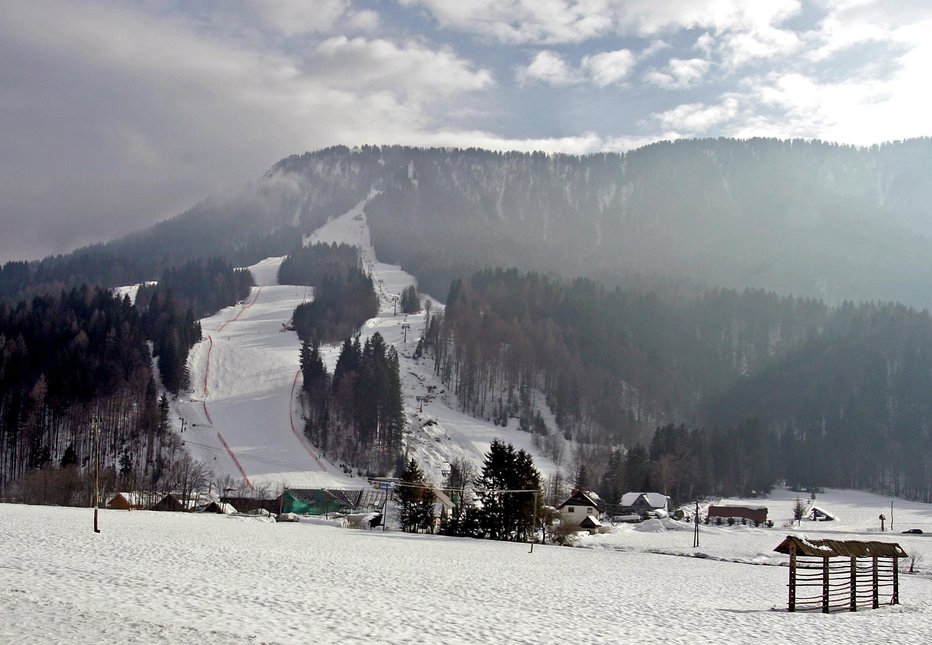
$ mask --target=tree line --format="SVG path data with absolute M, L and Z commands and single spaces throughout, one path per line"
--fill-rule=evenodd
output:
M 378 310 L 378 302 L 371 277 L 363 272 L 357 248 L 344 244 L 317 244 L 301 248 L 291 254 L 283 261 L 278 274 L 279 283 L 314 286 L 314 299 L 300 305 L 294 311 L 293 324 L 300 339 L 314 343 L 337 342 L 352 335 L 367 320 L 375 316 Z
M 125 475 L 136 472 L 158 478 L 178 453 L 166 424 L 167 402 L 160 402 L 151 369 L 151 358 L 139 311 L 125 298 L 115 297 L 105 290 L 86 286 L 56 295 L 37 296 L 12 307 L 0 303 L 0 485 L 6 490 L 30 471 L 60 467 L 92 468 L 95 427 L 100 431 L 101 461 L 105 467 Z
M 313 444 L 334 460 L 369 474 L 380 474 L 394 470 L 399 458 L 405 422 L 397 353 L 394 347 L 387 346 L 378 332 L 361 344 L 358 336 L 344 340 L 333 374 L 329 374 L 322 360 L 318 345 L 304 341 L 301 350 L 302 388 L 301 397 L 305 418 L 305 434 Z

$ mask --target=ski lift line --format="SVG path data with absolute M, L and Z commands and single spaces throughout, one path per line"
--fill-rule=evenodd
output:
M 432 486 L 424 483 L 416 482 L 409 482 L 399 481 L 394 483 L 395 487 L 427 488 L 432 490 L 460 492 L 461 488 Z M 542 493 L 541 489 L 480 489 L 472 491 L 478 494 L 487 493 Z
M 291 393 L 289 400 L 289 419 L 292 432 L 298 440 L 300 444 L 317 464 L 323 472 L 328 472 L 322 461 L 314 454 L 305 437 L 297 431 L 294 421 L 293 404 L 295 397 L 295 390 L 297 385 L 298 379 L 302 372 L 300 366 L 295 375 L 292 386 Z
M 227 452 L 242 475 L 244 480 L 251 490 L 255 490 L 255 489 L 249 478 L 236 456 L 230 448 L 220 432 L 218 432 L 217 435 Z
M 255 293 L 252 301 L 242 307 L 233 318 L 230 319 L 221 324 L 217 331 L 222 332 L 227 325 L 232 322 L 236 321 L 242 314 L 244 312 L 252 306 L 256 301 L 264 286 L 259 286 Z

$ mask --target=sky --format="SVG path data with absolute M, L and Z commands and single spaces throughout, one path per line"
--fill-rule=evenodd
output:
M 629 150 L 655 141 L 691 137 L 746 137 L 811 138 L 863 145 L 932 134 L 927 115 L 932 114 L 932 3 L 920 0 L 275 0 L 0 0 L 0 262 L 37 258 L 120 236 L 177 214 L 205 198 L 255 181 L 280 158 L 333 145 L 393 144 L 531 150 L 579 154 Z

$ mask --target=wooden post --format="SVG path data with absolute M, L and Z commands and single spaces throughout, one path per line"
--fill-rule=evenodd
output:
M 857 579 L 856 558 L 851 556 L 850 561 L 850 612 L 857 612 Z
M 874 556 L 872 559 L 872 607 L 876 610 L 879 606 L 879 586 L 878 557 Z
M 94 421 L 95 452 L 95 481 L 94 504 L 94 533 L 100 533 L 98 521 L 99 505 L 99 473 L 100 451 L 100 432 L 99 421 Z
M 829 613 L 829 557 L 823 557 L 822 578 L 822 613 Z
M 533 553 L 534 543 L 536 541 L 537 527 L 537 510 L 538 502 L 537 504 L 538 495 L 537 491 L 533 491 L 533 503 L 534 505 L 533 512 L 532 529 L 531 544 L 529 553 Z
M 898 587 L 898 558 L 895 557 L 891 559 L 893 566 L 893 594 L 892 599 L 890 603 L 895 605 L 899 604 Z
M 693 547 L 695 548 L 699 547 L 699 503 L 696 499 L 695 505 L 694 528 L 694 536 Z
M 789 574 L 788 597 L 788 612 L 795 612 L 796 606 L 796 577 L 797 559 L 795 546 L 791 545 L 790 548 L 790 565 Z

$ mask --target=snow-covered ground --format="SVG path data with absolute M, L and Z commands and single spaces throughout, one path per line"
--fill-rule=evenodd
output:
M 576 545 L 589 548 L 646 551 L 694 557 L 710 557 L 751 564 L 779 564 L 787 559 L 772 551 L 780 538 L 788 534 L 803 534 L 813 539 L 887 540 L 899 542 L 908 553 L 918 552 L 924 556 L 921 566 L 932 572 L 932 505 L 892 499 L 857 491 L 826 490 L 811 501 L 806 494 L 777 488 L 768 498 L 715 500 L 716 504 L 740 506 L 766 506 L 774 528 L 756 528 L 737 524 L 733 526 L 700 525 L 700 548 L 692 548 L 693 525 L 671 520 L 651 520 L 638 524 L 617 524 L 610 533 L 586 536 L 574 541 Z M 836 521 L 812 521 L 804 518 L 798 526 L 792 522 L 793 508 L 798 497 L 807 506 L 814 504 L 837 517 Z M 909 529 L 922 529 L 923 535 L 902 534 Z M 885 514 L 885 532 L 881 533 L 880 514 Z M 707 503 L 700 506 L 700 517 L 705 518 Z M 891 500 L 893 504 L 893 531 L 890 526 Z
M 779 491 L 773 498 L 754 502 L 776 509 L 774 529 L 703 529 L 700 550 L 691 549 L 691 528 L 659 530 L 652 522 L 583 541 L 589 548 L 572 548 L 508 543 L 339 528 L 310 520 L 291 524 L 234 516 L 102 511 L 100 535 L 92 532 L 92 510 L 0 505 L 3 546 L 0 557 L 0 642 L 135 643 L 472 643 L 727 643 L 761 641 L 771 643 L 923 643 L 932 628 L 932 579 L 928 572 L 901 576 L 901 605 L 827 615 L 785 612 L 787 568 L 747 563 L 781 564 L 787 558 L 769 552 L 792 530 L 780 528 L 794 495 Z M 868 519 L 889 507 L 889 500 L 857 493 L 826 491 L 817 502 L 847 518 L 826 536 L 841 537 L 849 529 L 869 538 L 898 540 L 908 551 L 924 548 L 932 536 L 879 535 Z M 895 502 L 896 530 L 932 524 L 932 506 Z M 699 551 L 707 557 L 680 557 L 650 552 L 654 549 L 692 555 Z M 810 536 L 829 528 L 802 526 Z
M 173 402 L 173 425 L 182 434 L 186 447 L 219 477 L 227 475 L 256 488 L 309 487 L 338 487 L 357 488 L 367 483 L 331 463 L 302 436 L 303 423 L 296 395 L 300 387 L 299 358 L 300 342 L 294 332 L 283 330 L 295 307 L 313 297 L 313 288 L 277 285 L 277 270 L 284 258 L 270 258 L 249 267 L 257 283 L 245 300 L 201 321 L 204 340 L 193 348 L 188 359 L 192 390 Z M 429 361 L 414 361 L 413 354 L 426 323 L 426 312 L 404 316 L 398 309 L 398 297 L 415 279 L 397 266 L 378 262 L 372 246 L 363 203 L 329 222 L 306 239 L 305 243 L 345 243 L 359 247 L 365 268 L 372 274 L 380 304 L 378 315 L 366 322 L 359 332 L 363 341 L 377 331 L 398 351 L 408 425 L 405 440 L 408 455 L 416 459 L 437 484 L 450 460 L 462 456 L 480 463 L 492 440 L 497 437 L 535 454 L 530 435 L 465 416 L 451 408 Z M 321 347 L 323 359 L 331 373 L 335 366 L 340 346 Z M 546 475 L 558 466 L 536 454 L 536 464 Z M 444 306 L 431 297 L 432 313 L 441 312 Z

